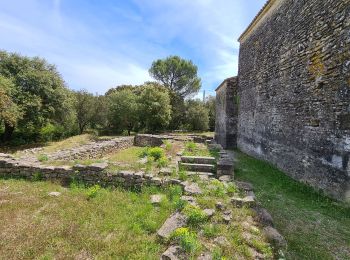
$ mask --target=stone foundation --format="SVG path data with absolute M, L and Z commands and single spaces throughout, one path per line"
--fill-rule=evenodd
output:
M 95 185 L 97 184 L 103 187 L 114 187 L 135 188 L 140 188 L 145 185 L 166 186 L 172 184 L 178 184 L 180 181 L 170 179 L 154 177 L 153 175 L 142 172 L 122 171 L 112 171 L 108 169 L 108 163 L 98 163 L 87 166 L 81 165 L 77 165 L 72 167 L 68 166 L 62 166 L 58 167 L 50 166 L 46 166 L 39 164 L 26 164 L 16 159 L 9 155 L 1 154 L 0 157 L 0 177 L 5 178 L 22 178 L 32 180 L 46 180 L 68 184 L 73 180 L 88 185 Z
M 134 137 L 122 137 L 120 138 L 116 138 L 109 140 L 94 142 L 74 148 L 60 151 L 48 155 L 50 160 L 58 160 L 69 161 L 89 159 L 100 158 L 108 154 L 134 146 Z

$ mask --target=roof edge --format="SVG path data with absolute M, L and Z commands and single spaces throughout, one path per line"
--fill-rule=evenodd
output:
M 230 80 L 234 80 L 238 78 L 238 76 L 234 76 L 234 77 L 227 78 L 214 90 L 217 91 L 224 85 L 224 83 Z
M 245 38 L 261 20 L 271 8 L 274 4 L 279 2 L 281 0 L 268 0 L 259 12 L 252 21 L 247 28 L 240 36 L 238 40 L 240 42 Z

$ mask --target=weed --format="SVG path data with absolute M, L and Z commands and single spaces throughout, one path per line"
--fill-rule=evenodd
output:
M 187 222 L 190 226 L 197 227 L 206 222 L 207 220 L 207 216 L 199 207 L 191 205 L 186 205 L 184 209 L 183 208 L 183 212 L 187 217 Z
M 196 143 L 192 142 L 187 142 L 185 145 L 185 149 L 190 152 L 194 152 L 197 148 L 197 147 Z
M 187 228 L 179 228 L 175 230 L 171 236 L 171 239 L 174 240 L 178 241 L 183 250 L 184 250 L 189 253 L 194 253 L 200 249 L 200 244 L 198 240 L 197 235 L 193 232 L 189 231 L 189 229 Z
M 181 169 L 181 171 L 180 169 L 178 173 L 179 177 L 179 180 L 183 181 L 187 180 L 188 177 L 187 172 Z
M 160 168 L 166 167 L 169 163 L 169 160 L 164 156 L 160 158 L 157 160 L 157 167 Z
M 35 181 L 39 181 L 43 180 L 43 174 L 40 172 L 35 172 L 32 177 L 32 180 Z
M 49 159 L 49 157 L 45 154 L 41 154 L 36 158 L 41 162 L 47 162 Z
M 170 151 L 172 149 L 172 145 L 168 140 L 164 140 L 163 142 L 165 145 L 165 149 L 166 151 Z
M 219 230 L 217 226 L 213 224 L 206 224 L 203 228 L 203 232 L 204 236 L 208 238 L 212 238 L 216 236 L 219 232 Z
M 88 189 L 86 193 L 89 199 L 95 198 L 98 194 L 99 190 L 100 192 L 101 187 L 99 185 L 95 185 L 89 188 Z
M 223 256 L 222 250 L 218 247 L 215 247 L 213 250 L 212 255 L 212 259 L 215 260 L 223 260 L 227 259 Z
M 177 185 L 173 185 L 168 188 L 168 196 L 170 200 L 170 201 L 174 201 L 176 199 L 181 197 L 183 192 L 181 187 Z

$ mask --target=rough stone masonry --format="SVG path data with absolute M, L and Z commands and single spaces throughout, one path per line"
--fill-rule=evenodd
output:
M 350 200 L 350 0 L 269 0 L 240 38 L 239 68 L 237 97 L 226 99 L 218 89 L 218 115 L 227 113 L 220 108 L 220 100 L 232 102 L 238 101 L 237 147 L 246 153 L 272 163 L 292 177 L 324 191 L 337 199 Z M 221 133 L 229 131 L 231 126 L 224 125 L 220 128 L 217 124 L 217 141 L 226 147 L 236 142 L 219 138 Z

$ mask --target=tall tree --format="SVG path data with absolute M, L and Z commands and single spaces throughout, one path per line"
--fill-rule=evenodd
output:
M 118 91 L 115 91 L 108 96 L 109 104 L 109 113 L 108 117 L 113 129 L 117 132 L 122 132 L 123 130 L 127 130 L 130 136 L 132 130 L 135 128 L 138 121 L 138 100 L 136 95 L 130 88 L 126 88 Z
M 12 81 L 13 85 L 13 91 L 9 92 L 9 96 L 11 100 L 17 107 L 18 111 L 21 111 L 21 115 L 16 118 L 15 122 L 9 123 L 5 123 L 4 141 L 9 141 L 16 127 L 20 128 L 24 134 L 32 133 L 37 135 L 41 128 L 49 122 L 54 122 L 62 124 L 65 119 L 71 114 L 70 93 L 60 75 L 57 71 L 54 65 L 49 64 L 43 59 L 37 57 L 33 58 L 29 58 L 18 54 L 0 51 L 0 75 Z
M 149 131 L 153 132 L 165 129 L 169 124 L 171 117 L 171 108 L 169 95 L 168 90 L 158 85 L 153 85 L 149 83 L 142 87 L 141 88 L 141 93 L 139 96 L 139 110 L 140 120 L 143 124 L 145 128 Z
M 92 121 L 95 115 L 96 108 L 95 105 L 95 97 L 90 93 L 85 90 L 81 90 L 76 92 L 75 93 L 75 101 L 74 106 L 78 125 L 80 134 L 82 134 L 86 128 Z
M 197 74 L 198 70 L 197 66 L 192 63 L 192 61 L 183 59 L 178 56 L 170 56 L 165 59 L 161 60 L 161 59 L 154 61 L 149 71 L 150 75 L 155 79 L 163 84 L 163 85 L 179 95 L 182 99 L 190 95 L 198 92 L 201 86 L 201 81 Z

